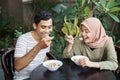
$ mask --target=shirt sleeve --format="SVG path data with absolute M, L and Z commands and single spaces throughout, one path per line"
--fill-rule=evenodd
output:
M 26 54 L 27 46 L 27 42 L 24 37 L 25 36 L 20 36 L 17 41 L 15 49 L 15 53 L 14 57 L 21 57 L 25 55 Z
M 63 58 L 71 58 L 69 57 L 73 56 L 73 48 L 68 54 L 67 50 L 67 47 L 66 47 L 63 52 Z
M 106 60 L 99 62 L 100 67 L 101 71 L 103 69 L 113 70 L 116 70 L 118 66 L 117 56 L 116 53 L 114 46 L 114 44 L 112 43 L 108 43 L 108 45 L 106 45 L 105 50 L 106 54 L 107 52 L 106 56 Z

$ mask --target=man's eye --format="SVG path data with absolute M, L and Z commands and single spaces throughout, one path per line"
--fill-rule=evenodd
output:
M 47 27 L 50 29 L 53 27 L 51 26 Z
M 45 26 L 41 26 L 42 30 L 43 29 L 47 28 Z

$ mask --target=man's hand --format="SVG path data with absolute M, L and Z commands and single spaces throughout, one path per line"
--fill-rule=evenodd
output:
M 49 46 L 50 46 L 51 43 L 54 37 L 52 37 L 46 36 L 46 37 L 39 41 L 39 42 L 41 49 L 43 49 Z

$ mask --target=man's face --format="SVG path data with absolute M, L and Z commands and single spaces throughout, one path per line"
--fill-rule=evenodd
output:
M 41 39 L 47 36 L 49 36 L 49 35 L 52 31 L 52 25 L 53 27 L 52 23 L 52 19 L 48 19 L 50 20 L 41 20 L 37 26 L 36 24 L 36 29 L 35 30 L 39 38 Z

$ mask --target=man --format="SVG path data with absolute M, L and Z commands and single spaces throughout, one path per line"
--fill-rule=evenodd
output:
M 35 16 L 34 19 L 33 28 L 34 30 L 30 32 L 28 32 L 20 36 L 17 41 L 15 51 L 15 63 L 14 67 L 15 65 L 15 71 L 16 69 L 14 79 L 16 80 L 20 79 L 18 80 L 24 80 L 28 78 L 29 78 L 30 75 L 33 70 L 34 69 L 44 61 L 46 57 L 46 53 L 49 52 L 50 48 L 51 40 L 54 38 L 49 36 L 49 35 L 52 31 L 52 25 L 53 27 L 52 21 L 52 17 L 51 13 L 44 11 L 40 11 L 42 12 L 38 12 Z

